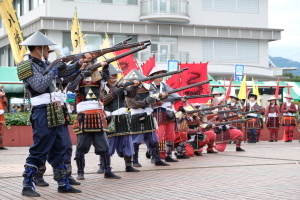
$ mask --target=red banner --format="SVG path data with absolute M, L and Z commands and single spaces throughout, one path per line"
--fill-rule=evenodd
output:
M 147 76 L 149 76 L 150 71 L 155 67 L 155 57 L 154 55 L 148 60 L 147 60 L 145 64 L 141 65 L 142 70 L 144 75 Z
M 125 57 L 118 60 L 119 66 L 122 71 L 123 71 L 123 75 L 126 76 L 131 70 L 135 69 L 139 70 L 139 66 L 138 68 L 136 61 L 134 57 L 134 54 L 132 54 L 130 55 Z M 116 51 L 115 54 L 118 55 L 128 52 L 131 49 L 123 49 L 125 50 Z
M 187 68 L 189 69 L 179 74 L 174 75 L 166 81 L 168 85 L 172 88 L 177 88 L 185 86 L 204 81 L 208 80 L 208 78 L 207 67 L 208 63 L 189 63 L 191 64 L 185 63 L 187 64 L 180 64 L 180 69 Z M 188 89 L 180 92 L 179 95 L 182 96 L 200 95 L 205 94 L 209 94 L 211 93 L 209 84 L 205 84 L 200 86 Z M 204 103 L 208 102 L 211 98 L 212 97 L 209 97 L 205 98 L 191 99 L 187 102 L 192 103 Z M 179 101 L 177 101 L 174 106 L 176 110 L 177 110 L 179 106 L 185 106 L 183 102 Z

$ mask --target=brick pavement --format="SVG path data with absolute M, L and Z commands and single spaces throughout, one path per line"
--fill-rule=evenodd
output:
M 300 146 L 297 140 L 292 143 L 288 143 L 280 142 L 276 143 L 260 142 L 256 144 L 242 144 L 247 152 L 235 152 L 235 144 L 227 145 L 227 151 L 212 155 L 204 153 L 202 157 L 196 157 L 186 160 L 182 160 L 178 163 L 172 163 L 170 167 L 156 167 L 144 156 L 145 152 L 145 145 L 141 145 L 141 151 L 140 162 L 143 166 L 140 173 L 124 173 L 124 161 L 117 156 L 113 156 L 112 161 L 113 172 L 123 177 L 119 180 L 108 180 L 103 178 L 103 175 L 96 174 L 98 161 L 98 157 L 92 151 L 86 155 L 86 180 L 82 181 L 82 185 L 76 187 L 84 192 L 80 194 L 60 194 L 56 192 L 57 185 L 52 178 L 52 171 L 50 165 L 47 164 L 47 169 L 45 179 L 51 186 L 36 189 L 43 196 L 36 199 L 141 199 L 252 199 L 268 199 L 272 200 L 281 199 L 300 199 L 300 192 L 298 188 L 300 181 Z M 9 151 L 0 151 L 0 199 L 31 199 L 20 195 L 21 187 L 23 167 L 26 158 L 28 154 L 28 147 L 8 147 Z M 76 172 L 75 162 L 73 162 L 73 170 Z

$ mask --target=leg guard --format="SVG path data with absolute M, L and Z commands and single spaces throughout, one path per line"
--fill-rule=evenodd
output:
M 176 146 L 177 156 L 185 155 L 184 152 L 185 154 L 186 148 L 186 142 L 180 142 L 178 146 L 177 148 Z
M 172 156 L 172 152 L 174 149 L 174 142 L 172 141 L 166 141 L 166 151 L 167 157 L 171 157 Z
M 46 170 L 46 165 L 45 164 L 40 166 L 39 167 L 35 175 L 35 179 L 38 180 L 43 180 L 43 176 Z
M 22 175 L 24 178 L 23 183 L 23 187 L 30 188 L 31 190 L 35 190 L 34 184 L 32 184 L 36 182 L 33 179 L 33 178 L 36 174 L 38 169 L 37 167 L 33 165 L 25 164 L 24 169 L 25 167 L 25 170 Z
M 124 156 L 125 166 L 132 166 L 132 156 Z
M 80 155 L 82 156 L 77 156 L 73 159 L 76 160 L 76 163 L 78 171 L 77 170 L 78 174 L 84 174 L 85 162 L 85 160 L 84 155 Z
M 71 160 L 69 161 L 64 162 L 65 166 L 66 166 L 66 170 L 67 174 L 66 177 L 68 178 L 72 178 L 72 169 Z
M 107 173 L 111 171 L 111 158 L 108 153 L 106 154 L 101 154 L 101 162 L 102 168 L 104 173 Z
M 242 136 L 240 136 L 234 139 L 234 140 L 236 143 L 236 147 L 241 147 L 242 140 Z
M 138 143 L 134 143 L 134 150 L 135 154 L 133 156 L 133 166 L 136 167 L 142 167 L 139 162 L 138 160 L 139 154 L 139 148 L 140 144 Z
M 25 167 L 25 171 L 24 171 L 22 176 L 24 177 L 23 184 L 23 186 L 22 195 L 30 197 L 37 197 L 41 195 L 33 190 L 35 190 L 33 177 L 35 176 L 38 169 L 36 166 L 27 164 L 23 167 Z
M 150 154 L 153 158 L 155 162 L 159 161 L 161 160 L 159 154 L 159 146 L 158 142 L 154 143 L 150 143 L 150 147 L 149 152 Z
M 100 163 L 99 165 L 98 163 L 99 169 L 97 172 L 97 174 L 101 174 L 104 173 L 103 163 L 101 155 L 99 155 L 99 159 Z

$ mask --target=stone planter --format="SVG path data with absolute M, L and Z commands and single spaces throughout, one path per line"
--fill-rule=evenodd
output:
M 3 141 L 3 145 L 6 146 L 22 147 L 23 146 L 31 146 L 33 142 L 32 131 L 32 127 L 30 126 L 11 126 L 10 130 L 5 127 L 4 128 Z M 69 129 L 72 140 L 73 145 L 77 144 L 76 143 L 76 136 L 73 131 L 72 129 L 72 125 L 69 125 Z

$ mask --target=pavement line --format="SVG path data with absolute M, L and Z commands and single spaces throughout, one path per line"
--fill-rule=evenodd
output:
M 289 161 L 300 162 L 300 160 L 285 159 L 277 158 L 271 158 L 261 157 L 247 156 L 232 155 L 220 154 L 215 154 L 211 156 L 226 156 L 237 157 L 252 158 L 264 159 L 273 160 L 280 160 Z
M 196 167 L 178 168 L 168 168 L 160 169 L 144 170 L 140 170 L 140 172 L 144 172 L 159 171 L 176 170 L 196 169 L 214 168 L 224 168 L 239 167 L 243 167 L 260 166 L 264 166 L 281 165 L 295 165 L 294 161 L 293 163 L 283 163 L 265 164 L 258 164 L 244 165 L 240 165 L 222 166 L 214 166 Z M 12 176 L 8 177 L 0 177 L 0 179 L 15 178 L 20 178 L 23 176 Z M 124 171 L 114 171 L 114 173 L 127 173 Z M 89 173 L 84 173 L 87 174 L 98 174 L 95 172 L 91 172 Z M 50 175 L 43 175 L 46 176 L 53 176 L 53 174 L 48 174 Z

